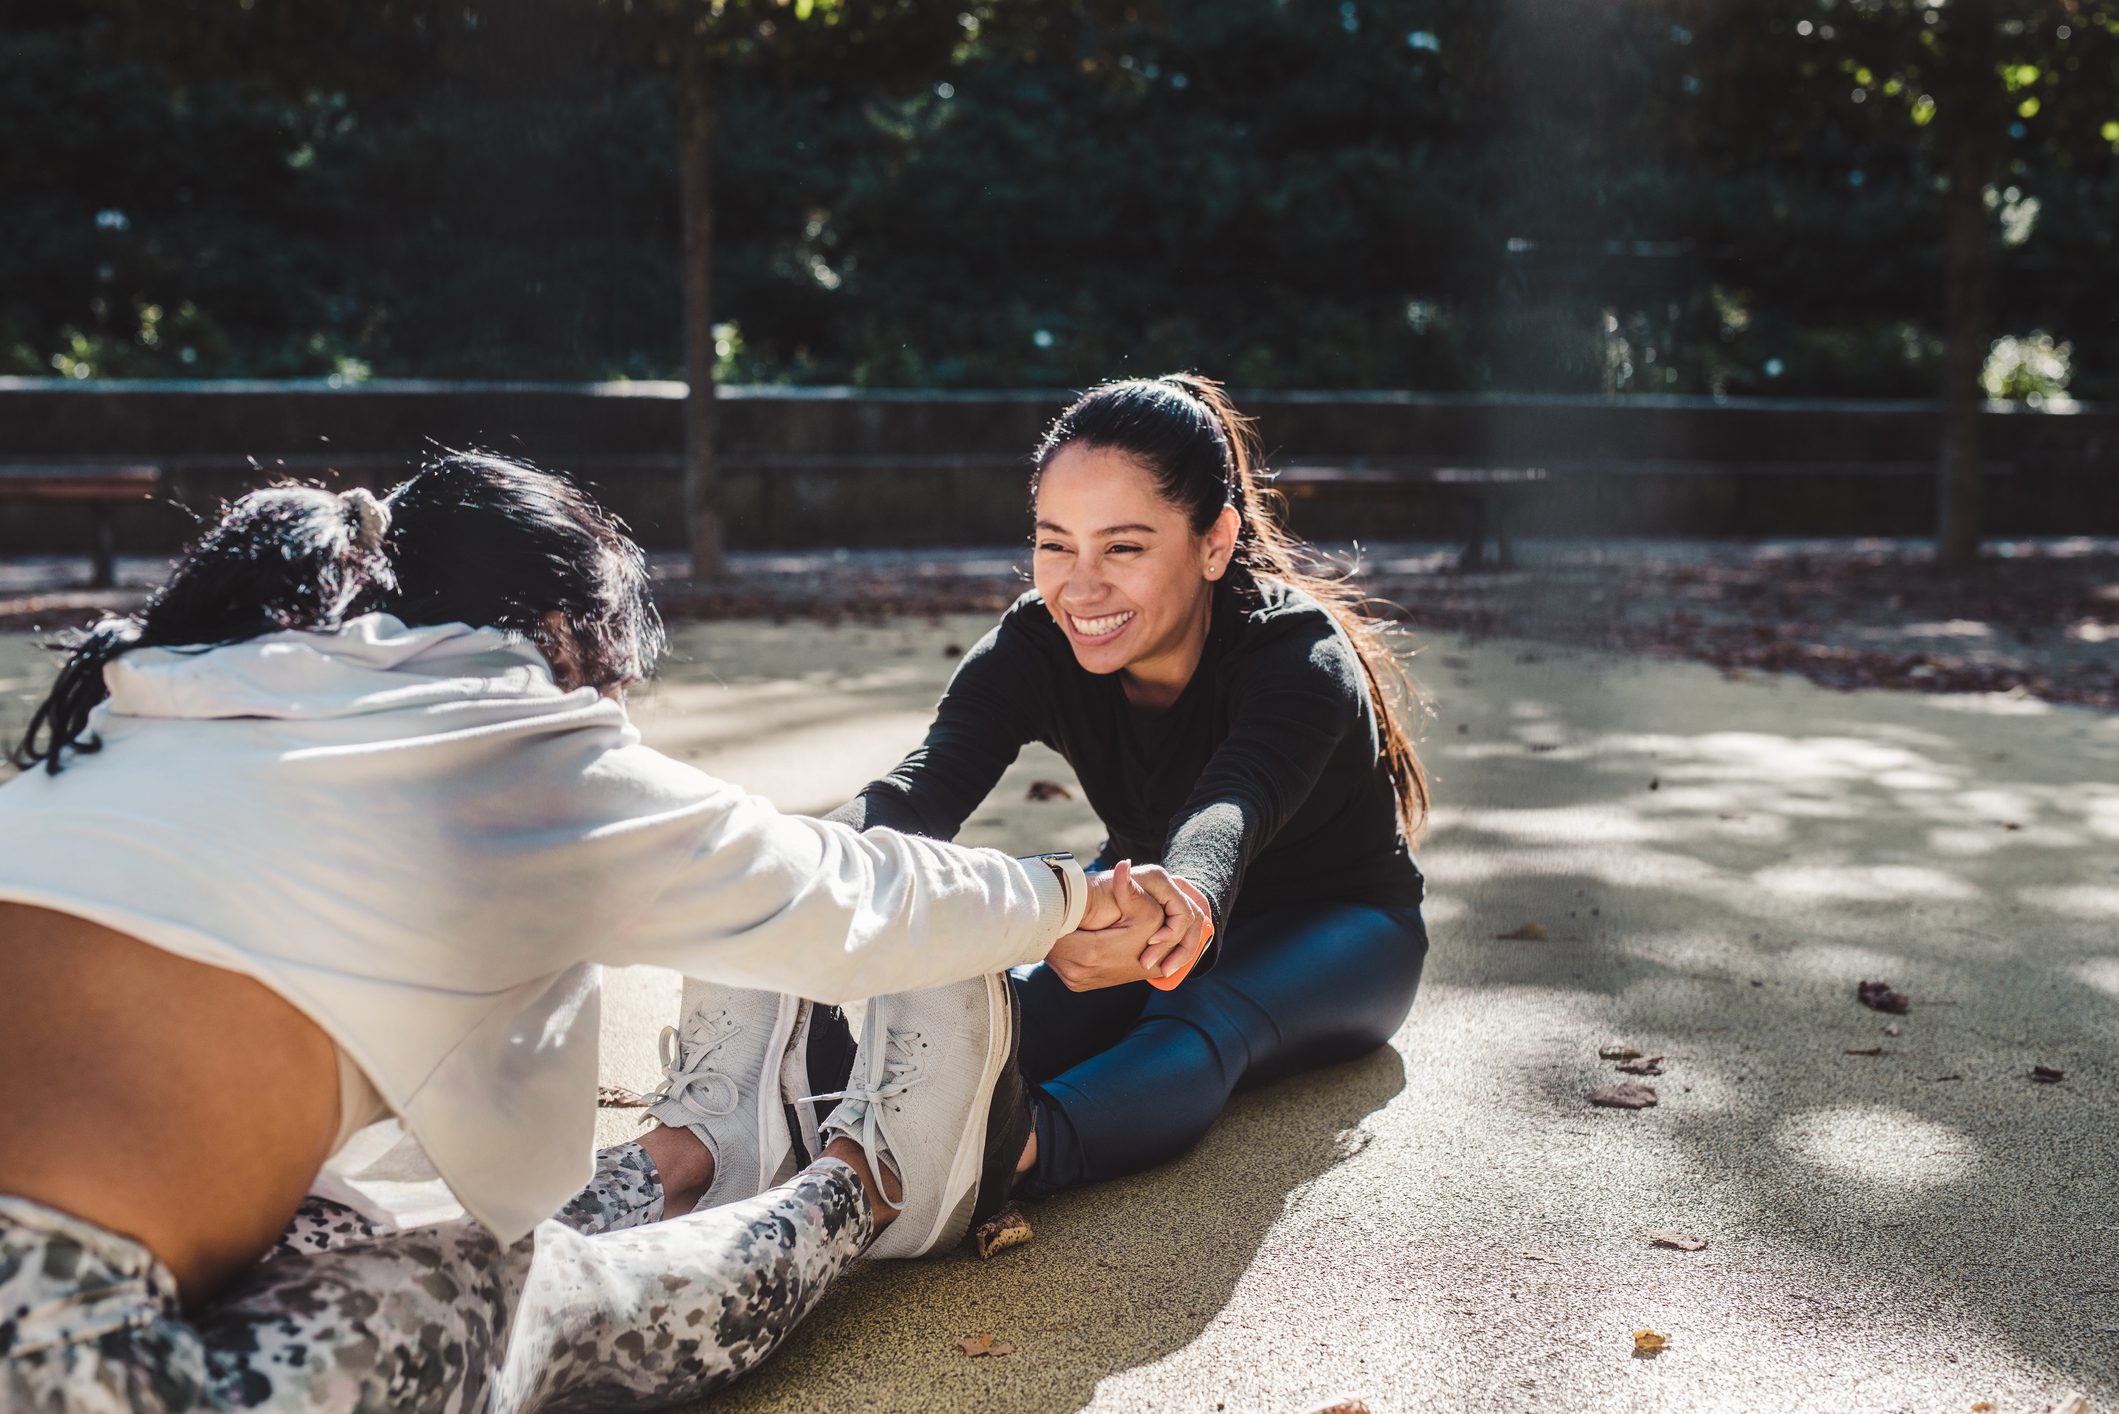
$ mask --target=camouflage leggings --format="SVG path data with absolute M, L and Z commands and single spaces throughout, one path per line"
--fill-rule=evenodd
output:
M 376 1233 L 349 1210 L 312 1198 L 268 1257 L 187 1321 L 170 1272 L 137 1243 L 40 1205 L 0 1195 L 0 1409 L 73 1412 L 251 1409 L 490 1410 L 640 1408 L 691 1400 L 717 1389 L 766 1357 L 874 1234 L 868 1199 L 850 1167 L 825 1159 L 757 1197 L 662 1222 L 662 1187 L 644 1151 L 630 1143 L 601 1153 L 595 1178 L 563 1211 L 520 1242 L 504 1248 L 470 1219 L 402 1233 Z

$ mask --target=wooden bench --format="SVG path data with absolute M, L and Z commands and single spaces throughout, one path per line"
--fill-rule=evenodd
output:
M 156 466 L 36 465 L 0 465 L 0 499 L 48 503 L 87 503 L 94 526 L 92 588 L 105 589 L 115 586 L 115 541 L 112 510 L 119 503 L 148 499 L 160 484 L 161 472 Z
M 1441 486 L 1459 492 L 1468 509 L 1470 526 L 1458 568 L 1469 571 L 1485 566 L 1487 541 L 1495 542 L 1497 568 L 1512 569 L 1511 509 L 1526 489 L 1551 480 L 1646 476 L 1721 476 L 1736 479 L 1737 519 L 1745 519 L 1748 481 L 1755 478 L 1785 476 L 1938 476 L 1937 461 L 1729 461 L 1645 458 L 1562 458 L 1485 463 L 1472 459 L 1352 457 L 1332 462 L 1309 460 L 1284 463 L 1273 484 L 1293 501 L 1321 499 L 1387 499 L 1412 491 Z M 1988 476 L 2012 474 L 2014 463 L 1987 461 L 1982 468 Z

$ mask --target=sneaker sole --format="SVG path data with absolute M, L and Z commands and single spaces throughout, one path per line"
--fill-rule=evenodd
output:
M 769 1073 L 762 1076 L 756 1100 L 759 1142 L 759 1166 L 758 1181 L 760 1191 L 772 1184 L 775 1175 L 794 1147 L 781 1092 L 782 1063 L 806 1004 L 799 998 L 782 993 L 766 1053 L 771 1059 Z
M 1022 1151 L 1035 1129 L 1029 1089 L 1019 1071 L 1019 1051 L 1022 1035 L 1020 996 L 1004 977 L 1012 1031 L 1001 1072 L 995 1079 L 988 1107 L 987 1139 L 983 1159 L 983 1172 L 965 1223 L 967 1230 L 991 1218 L 1012 1200 Z
M 1015 1027 L 1013 996 L 1006 974 L 991 974 L 984 978 L 987 987 L 988 1021 L 987 1054 L 976 1094 L 984 1098 L 976 1107 L 972 1120 L 961 1137 L 950 1168 L 946 1192 L 959 1193 L 960 1197 L 939 1211 L 935 1222 L 916 1244 L 911 1255 L 927 1255 L 936 1250 L 944 1234 L 954 1226 L 959 1240 L 968 1226 L 966 1221 L 979 1195 L 984 1166 L 986 1138 L 991 1117 L 991 1095 L 1012 1052 Z

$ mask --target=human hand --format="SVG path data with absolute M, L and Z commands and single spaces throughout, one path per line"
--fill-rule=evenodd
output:
M 1134 866 L 1123 860 L 1114 869 L 1089 875 L 1090 893 L 1080 928 L 1055 944 L 1046 961 L 1069 989 L 1080 991 L 1163 977 L 1195 960 L 1209 930 L 1205 901 L 1196 888 L 1158 866 Z
M 1214 937 L 1215 931 L 1211 910 L 1205 895 L 1198 887 L 1180 876 L 1170 875 L 1169 880 L 1173 888 L 1183 895 L 1190 908 L 1185 928 L 1167 926 L 1152 937 L 1142 956 L 1142 966 L 1150 975 L 1150 982 L 1162 990 L 1172 990 L 1187 976 Z

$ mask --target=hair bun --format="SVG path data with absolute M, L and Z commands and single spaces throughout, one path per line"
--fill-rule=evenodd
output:
M 365 488 L 357 487 L 342 493 L 341 499 L 345 502 L 356 523 L 355 544 L 360 550 L 371 553 L 379 551 L 390 527 L 391 517 L 389 507 Z

